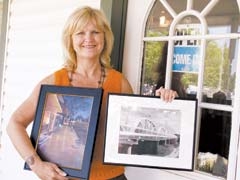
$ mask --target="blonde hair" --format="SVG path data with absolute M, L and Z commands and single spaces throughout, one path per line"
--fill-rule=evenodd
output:
M 76 54 L 73 48 L 72 36 L 74 32 L 78 31 L 84 27 L 91 21 L 95 22 L 97 27 L 104 33 L 104 47 L 101 53 L 100 58 L 100 62 L 103 66 L 107 67 L 111 67 L 110 62 L 110 55 L 112 50 L 114 38 L 113 33 L 109 24 L 109 23 L 104 14 L 101 10 L 95 9 L 87 6 L 85 7 L 79 8 L 74 11 L 69 17 L 64 27 L 62 35 L 62 39 L 64 54 L 63 53 L 65 62 L 64 66 L 67 70 L 72 71 L 74 71 L 77 67 L 77 63 Z

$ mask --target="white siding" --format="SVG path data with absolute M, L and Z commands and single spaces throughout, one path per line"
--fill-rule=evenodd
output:
M 97 8 L 100 8 L 100 0 L 35 0 L 12 0 L 10 6 L 10 13 L 8 33 L 7 53 L 5 63 L 5 73 L 4 75 L 5 81 L 3 85 L 4 94 L 2 103 L 3 109 L 1 113 L 1 118 L 3 118 L 3 127 L 2 148 L 0 154 L 0 180 L 19 179 L 31 180 L 38 179 L 31 171 L 23 170 L 23 161 L 13 147 L 5 131 L 5 127 L 12 112 L 29 94 L 38 81 L 55 70 L 62 66 L 61 34 L 63 26 L 69 14 L 76 8 L 80 6 L 87 5 Z M 31 128 L 29 127 L 29 133 Z

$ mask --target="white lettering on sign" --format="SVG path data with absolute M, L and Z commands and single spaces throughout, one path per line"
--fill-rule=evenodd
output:
M 173 63 L 176 64 L 191 64 L 191 60 L 192 58 L 190 54 L 174 54 L 173 57 Z

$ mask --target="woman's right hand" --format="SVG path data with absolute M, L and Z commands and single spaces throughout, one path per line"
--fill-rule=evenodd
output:
M 31 170 L 41 179 L 44 180 L 69 180 L 66 173 L 59 168 L 56 164 L 49 162 L 42 161 L 40 158 L 36 158 L 36 160 L 34 164 L 30 166 Z

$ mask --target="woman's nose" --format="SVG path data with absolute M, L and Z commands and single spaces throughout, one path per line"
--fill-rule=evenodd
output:
M 85 35 L 85 38 L 88 39 L 92 39 L 93 38 L 93 34 L 91 32 L 87 32 Z

